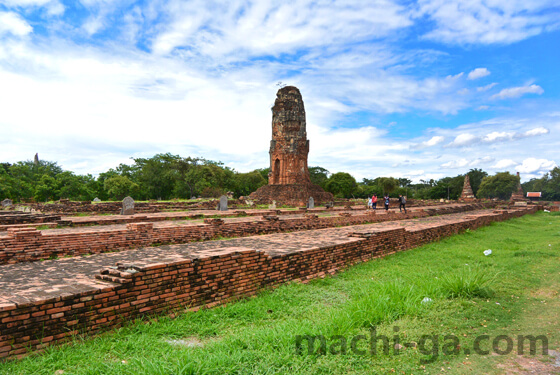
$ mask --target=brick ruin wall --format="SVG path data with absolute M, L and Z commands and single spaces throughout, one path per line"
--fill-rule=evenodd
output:
M 45 214 L 27 213 L 15 211 L 0 211 L 0 226 L 5 226 L 21 224 L 37 223 L 38 224 L 53 222 L 57 221 L 61 219 L 61 215 Z
M 332 193 L 325 192 L 322 188 L 309 182 L 305 184 L 277 185 L 266 185 L 260 188 L 255 192 L 250 194 L 250 198 L 259 204 L 270 204 L 275 201 L 279 204 L 298 207 L 305 206 L 309 200 L 309 197 L 313 197 L 316 205 L 322 205 L 333 202 L 334 199 Z M 347 201 L 345 202 L 337 202 L 338 205 L 344 205 L 351 202 Z M 363 204 L 365 205 L 365 200 Z
M 225 223 L 222 219 L 206 219 L 204 224 L 189 226 L 176 226 L 154 227 L 153 223 L 140 222 L 127 224 L 126 229 L 100 230 L 74 233 L 44 233 L 34 228 L 8 228 L 6 236 L 0 236 L 0 264 L 11 264 L 67 256 L 76 256 L 133 249 L 138 247 L 162 244 L 174 244 L 221 238 L 241 237 L 301 230 L 306 230 L 390 221 L 469 211 L 491 206 L 493 205 L 473 204 L 455 207 L 445 207 L 412 212 L 406 214 L 393 212 L 378 216 L 372 211 L 354 215 L 343 213 L 339 216 L 325 217 L 309 214 L 302 218 L 279 219 L 276 215 L 263 216 L 264 220 L 257 221 Z
M 69 215 L 82 214 L 86 213 L 91 215 L 108 214 L 113 214 L 118 215 L 122 208 L 122 202 L 112 202 L 92 203 L 88 201 L 77 202 L 71 201 L 62 203 L 25 203 L 12 205 L 8 210 L 0 210 L 0 214 L 8 214 L 18 210 L 19 206 L 24 206 L 39 212 L 47 214 Z M 202 210 L 215 210 L 219 200 L 215 200 L 191 202 L 135 202 L 135 213 L 155 213 L 169 211 Z M 356 200 L 337 198 L 333 199 L 331 194 L 324 197 L 320 195 L 320 192 L 325 193 L 322 189 L 319 193 L 312 189 L 307 195 L 314 197 L 316 206 L 333 201 L 335 206 L 360 205 L 366 205 L 366 199 Z M 427 200 L 407 199 L 407 207 L 446 204 L 437 200 Z M 241 199 L 228 199 L 228 207 L 233 209 L 238 208 L 250 208 L 247 203 L 247 199 L 252 199 L 248 197 Z M 281 199 L 276 199 L 279 196 L 273 190 L 269 197 L 265 199 L 256 199 L 254 203 L 263 204 L 270 204 L 272 200 L 276 200 L 278 207 L 281 203 Z M 300 203 L 301 199 L 291 199 L 290 196 L 296 197 L 296 191 L 289 191 L 287 196 L 281 198 L 287 201 L 285 204 L 289 206 L 291 202 Z M 392 207 L 399 202 L 396 198 L 391 198 L 391 203 Z M 302 185 L 296 185 L 298 189 L 302 189 Z
M 21 205 L 45 213 L 70 214 L 84 213 L 97 214 L 119 214 L 122 208 L 122 202 L 112 202 L 92 203 L 88 201 L 76 202 L 72 202 L 54 203 L 50 204 L 42 203 L 25 203 Z M 166 211 L 175 211 L 191 209 L 191 210 L 208 209 L 215 209 L 220 200 L 216 200 L 187 202 L 135 202 L 135 212 L 140 213 L 154 213 Z M 241 206 L 245 203 L 237 199 L 230 199 L 227 204 L 232 207 Z M 14 210 L 17 210 L 19 203 L 12 206 Z
M 25 356 L 30 349 L 41 350 L 48 345 L 62 342 L 79 333 L 95 334 L 105 330 L 120 327 L 126 322 L 149 314 L 164 313 L 185 307 L 212 306 L 255 294 L 260 289 L 295 280 L 306 280 L 334 273 L 356 263 L 418 246 L 469 229 L 475 229 L 495 221 L 501 221 L 536 212 L 537 206 L 515 211 L 495 211 L 494 215 L 468 218 L 461 222 L 412 231 L 403 228 L 378 232 L 368 237 L 356 236 L 350 243 L 273 256 L 251 250 L 225 254 L 220 256 L 198 258 L 167 264 L 159 264 L 146 267 L 136 267 L 132 265 L 121 265 L 120 269 L 103 270 L 98 277 L 116 283 L 101 289 L 29 303 L 0 305 L 0 358 L 11 358 Z

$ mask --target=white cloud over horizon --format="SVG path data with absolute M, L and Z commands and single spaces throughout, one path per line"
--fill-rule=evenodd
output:
M 507 169 L 515 166 L 519 164 L 510 159 L 503 159 L 501 160 L 500 160 L 494 165 L 491 167 L 498 170 Z
M 319 3 L 303 0 L 296 7 L 282 2 L 234 1 L 217 4 L 203 1 L 119 1 L 83 0 L 78 4 L 84 15 L 73 19 L 72 4 L 51 0 L 4 0 L 0 9 L 0 127 L 5 138 L 0 142 L 0 161 L 30 160 L 35 153 L 78 173 L 97 173 L 130 161 L 130 157 L 148 157 L 160 152 L 207 157 L 244 172 L 267 166 L 271 127 L 271 108 L 279 81 L 300 87 L 306 107 L 310 145 L 309 165 L 322 165 L 332 172 L 347 171 L 360 178 L 377 175 L 412 176 L 419 180 L 456 172 L 480 165 L 491 169 L 505 160 L 516 160 L 516 166 L 531 158 L 554 162 L 551 150 L 560 145 L 558 119 L 549 108 L 523 104 L 527 94 L 536 94 L 554 103 L 560 102 L 554 88 L 530 83 L 547 81 L 528 72 L 520 78 L 487 63 L 479 54 L 466 67 L 456 55 L 463 45 L 505 44 L 556 31 L 558 21 L 545 12 L 553 3 L 539 0 L 532 4 L 475 1 L 465 4 L 457 1 L 421 0 L 411 6 L 388 0 Z M 433 41 L 429 49 L 410 35 L 417 26 L 425 27 L 420 39 Z M 516 149 L 528 136 L 535 142 L 517 157 Z M 494 101 L 492 107 L 487 106 L 490 99 L 516 99 L 510 108 L 507 101 Z M 527 108 L 528 113 L 513 112 L 513 108 Z M 483 86 L 490 71 L 493 82 Z M 450 44 L 459 47 L 450 53 L 446 46 Z M 506 88 L 493 95 L 495 85 Z
M 530 158 L 526 158 L 520 165 L 516 167 L 516 170 L 521 173 L 532 173 L 539 172 L 539 174 L 543 174 L 558 166 L 553 160 L 542 159 Z

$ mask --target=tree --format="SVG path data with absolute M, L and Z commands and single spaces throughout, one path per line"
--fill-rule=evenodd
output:
M 228 168 L 224 168 L 222 163 L 202 159 L 202 164 L 197 164 L 190 168 L 185 177 L 185 181 L 191 185 L 194 194 L 200 194 L 207 188 L 212 187 L 221 194 L 235 189 L 234 172 Z
M 188 157 L 186 158 L 181 158 L 174 161 L 173 167 L 177 172 L 177 178 L 174 186 L 173 193 L 174 197 L 181 198 L 191 198 L 195 195 L 194 186 L 194 182 L 189 180 L 187 177 L 188 174 L 191 169 L 196 167 L 201 159 Z
M 395 178 L 391 177 L 381 177 L 377 179 L 377 183 L 382 189 L 382 193 L 385 194 L 389 194 L 396 190 L 398 186 L 398 182 Z
M 180 157 L 180 156 L 167 153 L 165 154 L 157 154 L 151 158 L 136 158 L 134 161 L 138 169 L 137 178 L 137 182 L 140 188 L 140 194 L 143 198 L 160 199 L 167 199 L 171 198 L 177 175 L 177 171 L 172 167 Z
M 498 198 L 504 200 L 508 200 L 516 189 L 520 179 L 518 177 L 507 172 L 500 172 L 492 176 L 485 177 L 483 178 L 478 191 L 479 198 Z
M 522 185 L 525 192 L 533 191 L 534 192 L 542 192 L 542 199 L 547 200 L 553 200 L 555 201 L 560 200 L 560 167 L 556 167 L 547 173 L 542 177 L 538 179 L 532 179 Z
M 328 180 L 330 172 L 324 168 L 317 166 L 315 167 L 309 167 L 308 169 L 310 174 L 310 178 L 312 183 L 321 187 L 324 189 Z
M 458 199 L 462 191 L 463 186 L 464 182 L 464 175 L 459 175 L 455 177 L 446 177 L 441 179 L 437 181 L 435 185 L 429 189 L 428 197 L 431 199 L 450 199 L 454 200 Z
M 268 168 L 262 168 L 254 170 L 258 172 L 259 172 L 266 182 L 268 185 L 268 176 L 269 178 L 270 167 L 266 167 Z
M 138 191 L 139 187 L 136 183 L 132 182 L 129 178 L 124 176 L 116 175 L 105 180 L 104 187 L 108 194 L 109 198 L 116 200 L 121 200 L 128 196 L 137 196 Z
M 0 168 L 0 200 L 7 198 L 12 199 L 16 199 L 16 187 L 15 189 L 16 182 L 14 178 L 9 174 L 7 170 Z
M 377 183 L 377 179 L 373 179 L 363 178 L 362 182 L 358 183 L 358 187 L 357 189 L 356 196 L 362 198 L 368 198 L 374 195 L 381 196 L 382 194 L 382 189 Z
M 55 178 L 58 174 L 62 173 L 62 168 L 54 162 L 45 161 L 41 161 L 37 164 L 29 160 L 22 162 L 18 162 L 10 166 L 9 165 L 8 173 L 12 178 L 12 193 L 14 199 L 27 199 L 34 198 L 36 188 L 40 183 L 41 178 L 45 175 Z
M 331 175 L 325 185 L 326 191 L 330 192 L 337 197 L 344 198 L 351 198 L 353 194 L 356 190 L 357 186 L 356 180 L 349 173 L 343 172 L 339 172 Z
M 556 167 L 550 171 L 546 176 L 546 182 L 545 186 L 543 190 L 544 198 L 548 200 L 560 200 L 560 167 Z
M 406 188 L 410 186 L 412 182 L 410 179 L 406 178 L 399 178 L 398 181 L 398 186 L 404 188 Z
M 361 184 L 365 186 L 373 186 L 377 185 L 377 181 L 378 180 L 374 179 L 363 178 Z
M 34 197 L 35 200 L 39 202 L 41 201 L 56 200 L 59 196 L 59 192 L 57 188 L 58 184 L 56 180 L 52 177 L 48 175 L 42 175 L 40 182 L 36 186 Z
M 470 184 L 474 194 L 476 196 L 481 183 L 483 179 L 484 178 L 488 176 L 488 173 L 480 169 L 475 168 L 470 170 L 467 174 L 469 177 Z
M 69 171 L 65 171 L 56 175 L 56 178 L 58 194 L 60 198 L 66 198 L 74 200 L 80 200 L 80 201 L 93 199 L 94 192 L 91 188 L 91 182 L 88 176 L 78 176 Z
M 263 177 L 259 170 L 257 170 L 247 173 L 235 173 L 235 187 L 234 192 L 236 196 L 246 196 L 255 191 L 262 186 L 266 185 L 267 181 Z

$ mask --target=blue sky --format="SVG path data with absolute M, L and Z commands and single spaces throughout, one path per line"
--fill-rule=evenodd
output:
M 216 1 L 24 0 L 0 0 L 0 161 L 9 162 L 31 159 L 35 153 L 77 173 L 97 173 L 130 161 L 130 157 L 148 157 L 161 152 L 219 160 L 241 172 L 268 166 L 268 148 L 271 135 L 271 109 L 279 83 L 298 86 L 305 102 L 310 143 L 309 165 L 320 165 L 332 172 L 348 171 L 357 178 L 385 176 L 408 177 L 415 181 L 462 174 L 475 167 L 492 173 L 500 171 L 520 172 L 523 180 L 538 177 L 560 163 L 560 7 L 557 0 L 430 0 L 408 1 L 375 0 L 319 1 Z

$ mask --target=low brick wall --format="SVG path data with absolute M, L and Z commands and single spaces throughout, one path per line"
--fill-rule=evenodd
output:
M 280 215 L 284 216 L 289 215 L 297 215 L 307 211 L 304 207 L 297 210 L 282 210 L 278 209 L 262 210 L 251 209 L 243 210 L 213 211 L 199 211 L 191 212 L 187 211 L 179 212 L 167 213 L 163 215 L 156 213 L 150 213 L 130 215 L 91 216 L 85 217 L 67 217 L 57 221 L 58 225 L 77 227 L 81 226 L 102 225 L 108 225 L 139 222 L 152 222 L 172 220 L 197 219 L 218 216 L 222 218 L 226 218 L 247 216 Z M 335 208 L 331 209 L 316 209 L 310 210 L 315 213 L 326 212 L 332 213 L 347 210 L 344 208 Z M 365 206 L 361 207 L 353 207 L 349 209 L 356 211 L 366 210 Z
M 427 209 L 406 214 L 394 212 L 377 216 L 374 211 L 360 211 L 356 214 L 343 213 L 339 216 L 319 217 L 311 213 L 304 218 L 286 218 L 278 221 L 276 215 L 265 215 L 263 220 L 225 223 L 219 219 L 206 219 L 204 224 L 188 226 L 171 226 L 154 228 L 153 223 L 128 223 L 125 229 L 111 230 L 101 229 L 94 231 L 70 233 L 43 233 L 33 228 L 9 228 L 6 236 L 0 237 L 0 264 L 12 264 L 22 262 L 29 262 L 58 257 L 84 255 L 133 249 L 142 246 L 183 243 L 220 238 L 242 237 L 260 234 L 265 234 L 372 223 L 462 212 L 483 208 L 482 204 Z
M 0 226 L 11 225 L 37 223 L 37 224 L 50 222 L 54 222 L 61 219 L 61 215 L 52 215 L 32 213 L 28 213 L 17 211 L 0 211 Z
M 122 208 L 122 201 L 112 202 L 91 203 L 90 201 L 64 201 L 56 203 L 22 203 L 24 205 L 39 211 L 47 213 L 70 214 L 82 213 L 103 214 L 118 214 Z M 215 209 L 220 199 L 212 199 L 214 200 L 165 202 L 158 201 L 148 202 L 135 202 L 135 212 L 140 213 L 154 213 L 166 211 L 175 211 L 192 209 L 196 210 L 205 209 Z M 229 199 L 228 206 L 233 207 L 240 206 L 244 206 L 244 202 L 237 199 Z
M 536 206 L 515 211 L 496 211 L 490 215 L 472 217 L 456 223 L 412 231 L 403 228 L 370 232 L 366 230 L 350 234 L 350 240 L 341 244 L 314 248 L 310 250 L 271 255 L 261 251 L 236 251 L 214 256 L 195 257 L 166 264 L 155 264 L 143 267 L 132 264 L 119 264 L 115 267 L 102 270 L 96 277 L 114 283 L 106 287 L 81 293 L 67 293 L 56 298 L 17 304 L 0 304 L 0 358 L 11 358 L 26 355 L 29 349 L 40 350 L 48 345 L 61 342 L 77 333 L 95 334 L 101 331 L 118 327 L 127 321 L 147 314 L 162 313 L 172 309 L 187 307 L 211 306 L 255 294 L 260 289 L 293 280 L 304 280 L 334 273 L 353 264 L 418 246 L 469 229 L 475 229 L 495 221 L 500 221 L 536 212 Z

